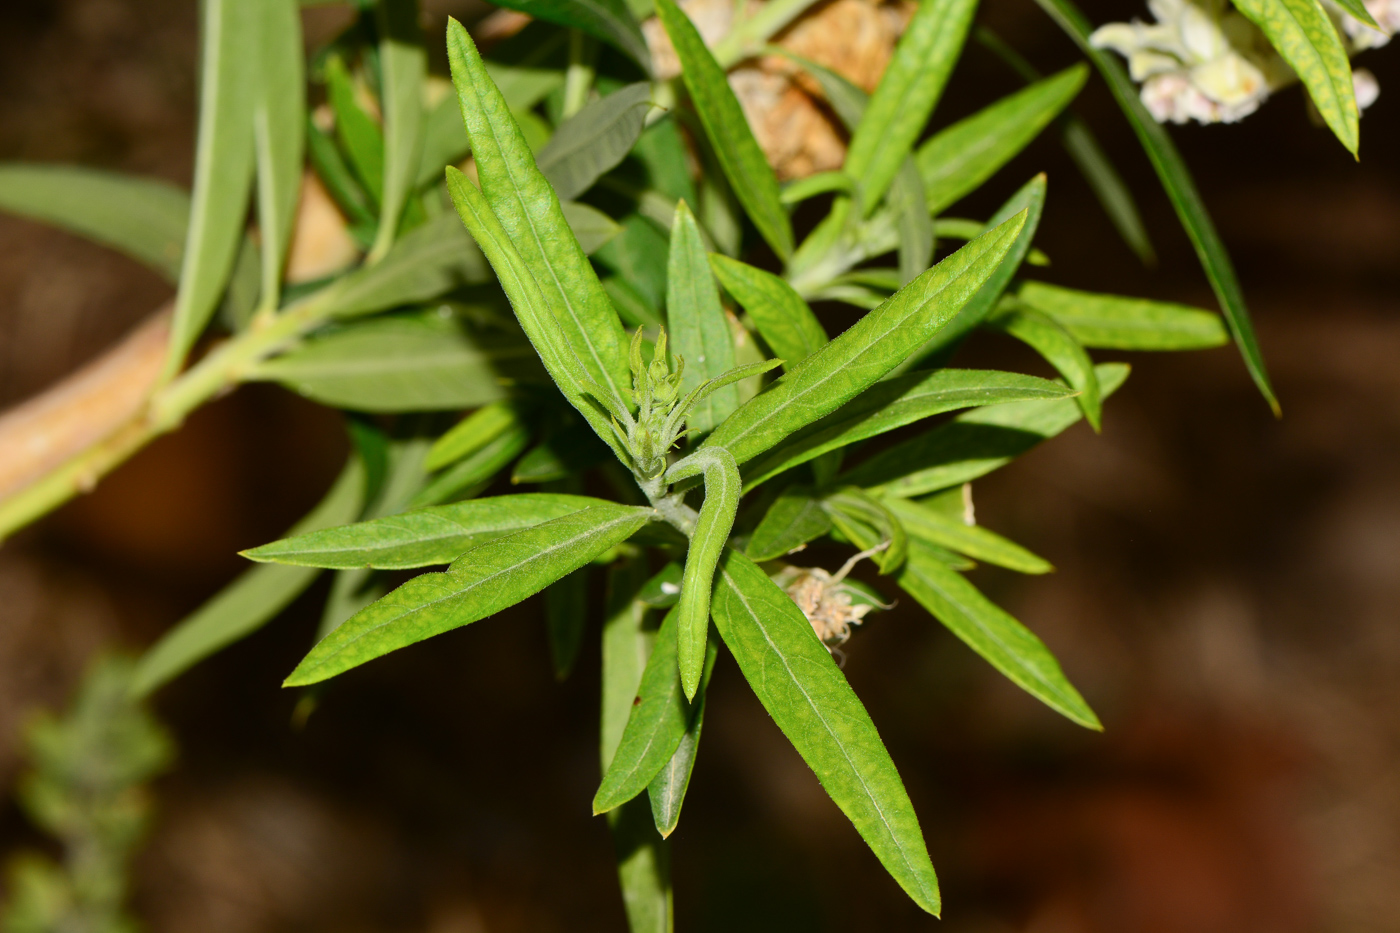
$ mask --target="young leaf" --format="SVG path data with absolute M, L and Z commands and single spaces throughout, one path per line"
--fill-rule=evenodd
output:
M 507 385 L 546 380 L 531 346 L 517 335 L 474 333 L 432 311 L 413 315 L 398 315 L 358 322 L 325 335 L 313 337 L 299 347 L 254 367 L 247 378 L 277 381 L 304 396 L 326 405 L 366 412 L 453 410 L 479 406 L 505 398 Z
M 1016 300 L 1052 317 L 1084 346 L 1109 349 L 1158 351 L 1202 349 L 1224 345 L 1229 341 L 1229 336 L 1219 316 L 1214 313 L 1178 304 L 1072 290 L 1037 282 L 1026 281 L 1017 292 Z
M 912 497 L 958 485 L 999 468 L 1044 440 L 1057 435 L 1081 419 L 1081 412 L 1074 398 L 1065 400 L 1020 402 L 974 409 L 948 423 L 878 453 L 841 476 L 839 481 L 888 496 Z M 1111 362 L 1095 368 L 1103 398 L 1107 398 L 1126 380 L 1128 366 Z
M 682 64 L 682 77 L 721 168 L 733 192 L 764 239 L 780 258 L 787 259 L 792 253 L 793 241 L 790 223 L 781 201 L 778 183 L 747 122 L 722 68 L 716 61 L 689 17 L 671 0 L 657 0 L 657 12 Z
M 396 570 L 447 564 L 478 545 L 492 539 L 581 511 L 605 501 L 583 496 L 553 493 L 523 493 L 513 495 L 485 498 L 420 509 L 348 525 L 304 533 L 242 552 L 243 556 L 256 561 L 310 567 L 345 569 L 360 567 Z
M 306 94 L 299 10 L 295 0 L 260 0 L 258 43 L 262 57 L 257 95 L 252 112 L 257 168 L 259 229 L 262 251 L 261 307 L 270 312 L 278 308 L 282 269 L 290 242 L 302 177 Z
M 867 217 L 881 201 L 936 105 L 964 43 L 977 0 L 923 0 L 899 41 L 894 53 L 853 135 L 843 170 L 861 182 L 863 212 Z
M 700 449 L 673 465 L 666 473 L 666 482 L 673 483 L 704 472 L 705 498 L 690 538 L 678 607 L 678 659 L 681 681 L 686 698 L 693 701 L 700 684 L 709 622 L 711 593 L 716 565 L 727 541 L 734 521 L 742 488 L 736 464 L 728 451 L 722 448 Z
M 1071 0 L 1035 0 L 1096 65 L 1128 119 L 1153 165 L 1216 294 L 1251 378 L 1277 415 L 1281 409 L 1271 387 L 1235 271 L 1223 244 L 1208 214 L 1187 168 L 1165 129 L 1152 118 L 1139 98 L 1138 91 L 1120 65 L 1112 57 L 1088 44 L 1091 26 Z
M 926 189 L 930 214 L 938 214 L 978 187 L 1032 141 L 1079 92 L 1087 76 L 1087 68 L 1079 64 L 1023 89 L 942 130 L 918 148 L 916 159 Z
M 1102 402 L 1093 363 L 1083 346 L 1051 317 L 1028 307 L 1009 306 L 1002 309 L 988 320 L 988 326 L 1020 340 L 1035 350 L 1055 368 L 1070 386 L 1079 392 L 1076 401 L 1093 429 L 1097 432 L 1101 430 Z
M 323 301 L 329 306 L 331 315 L 342 319 L 369 314 L 397 306 L 430 300 L 462 285 L 479 284 L 489 281 L 490 273 L 479 248 L 450 214 L 442 214 L 402 237 L 378 264 L 357 270 L 343 277 L 309 300 Z
M 1328 13 L 1317 0 L 1232 0 L 1235 6 L 1261 30 L 1281 56 L 1293 68 L 1308 91 L 1320 114 L 1346 149 L 1356 156 L 1359 144 L 1358 109 L 1355 100 L 1351 67 L 1346 49 Z
M 597 505 L 481 544 L 459 557 L 446 572 L 421 574 L 357 614 L 315 647 L 284 682 L 284 686 L 302 686 L 324 680 L 390 652 L 491 615 L 522 600 L 592 560 L 597 555 L 623 541 L 655 515 L 650 508 L 620 506 L 609 503 Z
M 435 441 L 424 462 L 424 469 L 434 471 L 457 461 L 477 450 L 512 426 L 521 423 L 522 412 L 517 402 L 497 402 L 480 408 L 454 426 Z
M 466 129 L 471 140 L 484 198 L 539 287 L 546 305 L 590 379 L 622 405 L 629 380 L 623 329 L 594 271 L 569 229 L 553 189 L 536 166 L 533 156 L 467 32 L 455 19 L 449 19 L 448 32 L 449 59 Z
M 173 377 L 214 311 L 225 286 L 242 233 L 254 162 L 253 113 L 259 80 L 259 4 L 232 0 L 203 0 L 199 114 L 190 218 L 171 329 L 171 341 L 162 377 Z
M 701 384 L 735 368 L 734 348 L 699 229 L 687 205 L 682 201 L 677 207 L 671 232 L 667 294 L 667 310 L 672 352 L 686 361 L 680 391 L 684 396 Z M 699 432 L 709 432 L 738 407 L 737 389 L 729 386 L 712 392 L 690 411 L 689 426 Z
M 801 611 L 783 591 L 752 561 L 731 549 L 718 571 L 713 610 L 716 627 L 761 703 L 891 875 L 921 908 L 937 916 L 940 908 L 937 882 L 913 808 L 893 763 L 867 713 Z
M 1054 657 L 1039 638 L 988 599 L 961 575 L 928 552 L 917 538 L 911 545 L 908 562 L 897 578 L 900 586 L 960 639 L 1020 687 L 1072 721 L 1091 729 L 1102 730 L 1099 719 L 1065 677 Z
M 746 491 L 783 472 L 828 452 L 941 413 L 960 408 L 1030 400 L 1063 398 L 1073 393 L 1059 383 L 1024 375 L 995 371 L 944 369 L 927 372 L 914 372 L 878 383 L 833 413 L 813 423 L 746 464 L 744 472 Z
M 529 442 L 530 432 L 525 424 L 517 422 L 476 451 L 458 461 L 435 477 L 417 493 L 409 504 L 411 508 L 434 506 L 454 500 L 471 498 L 484 490 L 501 471 L 523 451 Z
M 361 105 L 357 97 L 356 82 L 338 53 L 327 57 L 324 71 L 326 80 L 327 97 L 334 116 L 336 134 L 355 174 L 376 211 L 382 199 L 384 171 L 384 144 L 383 133 L 378 123 Z
M 648 74 L 651 70 L 651 61 L 647 45 L 640 28 L 623 0 L 503 0 L 499 6 L 524 12 L 535 18 L 581 31 L 592 37 L 609 44 L 631 57 Z
M 904 563 L 908 548 L 908 536 L 898 518 L 878 499 L 855 487 L 845 487 L 824 497 L 823 504 L 838 531 L 862 550 L 869 550 L 883 545 L 884 549 L 874 556 L 882 574 L 891 573 Z
M 308 117 L 304 124 L 307 156 L 322 184 L 351 222 L 351 234 L 364 241 L 371 235 L 376 221 L 375 209 L 367 192 L 347 163 L 337 143 Z
M 706 441 L 704 445 L 726 447 L 740 464 L 775 445 L 790 434 L 833 411 L 888 373 L 912 352 L 929 340 L 988 279 L 1016 240 L 1025 220 L 1022 214 L 968 244 L 924 274 L 815 353 L 731 415 Z
M 750 537 L 745 552 L 751 559 L 760 562 L 775 559 L 802 548 L 810 541 L 826 533 L 831 527 L 831 519 L 809 487 L 793 486 L 784 490 L 772 504 Z
M 190 198 L 184 191 L 164 181 L 125 176 L 76 166 L 9 164 L 0 165 L 0 210 L 53 225 L 119 251 L 143 263 L 171 281 L 178 281 L 190 210 Z
M 560 207 L 571 232 L 577 241 L 580 249 L 587 255 L 594 253 L 622 233 L 623 227 L 603 212 L 585 203 L 574 201 L 562 201 Z
M 828 342 L 827 334 L 807 304 L 788 283 L 776 275 L 716 253 L 709 255 L 711 269 L 729 294 L 747 311 L 763 338 L 776 356 L 784 360 L 784 369 L 789 371 Z
M 702 699 L 693 705 L 684 697 L 677 667 L 677 637 L 680 609 L 668 613 L 659 630 L 614 756 L 593 799 L 594 815 L 614 809 L 642 792 L 673 755 Z M 712 668 L 715 651 L 711 644 L 707 653 L 707 666 Z
M 626 86 L 588 105 L 559 125 L 549 142 L 536 155 L 537 165 L 563 202 L 572 200 L 590 188 L 599 177 L 616 166 L 631 150 L 641 133 L 647 112 L 651 109 L 651 86 L 644 81 Z
M 139 660 L 132 685 L 133 696 L 145 696 L 199 662 L 258 629 L 281 611 L 314 581 L 320 570 L 297 567 L 265 566 L 249 569 L 161 637 Z M 366 474 L 362 460 L 353 456 L 321 502 L 288 532 L 298 536 L 349 521 L 359 512 L 364 495 Z
M 384 125 L 382 193 L 378 230 L 367 260 L 373 265 L 387 253 L 394 240 L 402 213 L 411 194 L 423 145 L 423 109 L 422 92 L 426 71 L 426 54 L 418 21 L 418 0 L 381 0 L 377 6 L 380 37 L 379 62 Z
M 899 520 L 912 540 L 952 550 L 976 559 L 1027 574 L 1042 574 L 1054 569 L 1048 562 L 1017 544 L 980 526 L 969 525 L 916 501 L 893 497 L 881 500 Z

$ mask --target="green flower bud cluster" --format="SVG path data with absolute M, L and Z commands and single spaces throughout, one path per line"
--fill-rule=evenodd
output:
M 633 458 L 635 470 L 643 477 L 653 477 L 665 470 L 667 453 L 683 433 L 684 418 L 696 400 L 696 391 L 678 405 L 685 364 L 684 358 L 677 355 L 674 370 L 667 358 L 667 336 L 663 326 L 658 336 L 650 364 L 644 363 L 642 352 L 642 331 L 638 330 L 632 340 L 629 357 L 633 378 L 633 387 L 630 401 L 637 407 L 637 415 L 624 433 L 614 418 L 614 429 Z

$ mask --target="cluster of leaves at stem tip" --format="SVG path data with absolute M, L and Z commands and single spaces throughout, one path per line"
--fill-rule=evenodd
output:
M 1047 130 L 1067 149 L 1131 251 L 1149 261 L 1153 251 L 1130 191 L 1070 105 L 1089 75 L 1083 63 L 1043 78 L 989 30 L 973 28 L 976 0 L 921 0 L 874 93 L 767 42 L 811 3 L 775 0 L 711 49 L 674 0 L 656 0 L 655 12 L 681 62 L 680 79 L 655 81 L 637 10 L 614 0 L 509 0 L 535 21 L 485 58 L 460 23 L 447 27 L 451 90 L 431 76 L 414 0 L 378 0 L 304 69 L 294 0 L 206 1 L 194 190 L 81 168 L 0 165 L 0 208 L 76 230 L 151 265 L 178 285 L 165 375 L 119 445 L 99 444 L 0 505 L 0 532 L 31 520 L 220 393 L 243 381 L 271 381 L 346 413 L 354 450 L 326 497 L 280 540 L 244 553 L 258 563 L 152 646 L 130 677 L 141 697 L 273 619 L 326 569 L 334 573 L 316 643 L 285 683 L 309 686 L 542 593 L 555 672 L 567 677 L 586 633 L 589 574 L 603 573 L 601 782 L 592 804 L 618 838 L 619 880 L 633 930 L 668 929 L 672 911 L 666 838 L 676 830 L 703 729 L 706 689 L 714 664 L 731 657 L 761 703 L 897 883 L 926 911 L 939 911 L 938 886 L 913 806 L 874 724 L 831 655 L 897 589 L 1022 690 L 1078 724 L 1101 726 L 1043 641 L 981 593 L 965 574 L 979 561 L 1037 575 L 1049 562 L 974 521 L 970 484 L 1083 419 L 1098 430 L 1105 401 L 1128 376 L 1126 364 L 1095 361 L 1090 351 L 1199 350 L 1235 339 L 1260 390 L 1273 401 L 1234 271 L 1183 162 L 1116 62 L 1088 43 L 1089 25 L 1068 0 L 1036 0 L 1092 60 L 1124 109 L 1196 249 L 1225 314 L 1036 281 L 1055 246 L 1035 239 L 1049 192 L 1044 174 L 1007 184 L 999 170 Z M 725 70 L 756 53 L 784 55 L 813 79 L 851 136 L 843 168 L 780 184 L 745 118 Z M 364 257 L 305 276 L 286 264 L 306 162 Z M 1027 86 L 929 134 L 928 125 L 971 36 L 1026 78 Z M 1055 378 L 948 366 L 961 345 L 990 333 L 1026 343 Z M 987 219 L 951 215 L 948 209 L 984 185 L 1003 190 L 1004 204 Z M 854 555 L 835 574 L 794 556 L 821 540 Z M 812 308 L 819 303 L 852 305 L 863 316 L 833 338 Z M 798 238 L 792 210 L 819 196 L 830 200 L 824 219 Z M 326 87 L 326 106 L 307 114 L 306 79 Z M 881 582 L 873 586 L 847 575 L 866 556 Z M 211 329 L 224 335 L 187 367 L 195 341 Z M 244 230 L 249 199 L 255 200 L 258 237 Z M 302 715 L 334 694 L 304 693 Z M 394 588 L 392 572 L 426 570 Z M 777 262 L 749 264 L 763 244 Z

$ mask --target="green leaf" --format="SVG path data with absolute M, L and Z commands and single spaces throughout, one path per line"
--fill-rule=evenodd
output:
M 772 447 L 788 435 L 831 412 L 886 375 L 906 357 L 930 339 L 986 281 L 1015 242 L 1026 218 L 1018 216 L 971 242 L 935 266 L 804 361 L 734 413 L 705 441 L 706 446 L 724 446 L 742 463 Z
M 1066 114 L 1061 120 L 1061 141 L 1064 148 L 1073 159 L 1121 237 L 1146 266 L 1156 265 L 1156 255 L 1135 201 L 1127 185 L 1085 122 L 1072 114 Z
M 623 227 L 603 212 L 585 203 L 573 201 L 564 201 L 559 205 L 567 223 L 580 248 L 586 255 L 594 253 L 623 232 Z
M 203 0 L 201 22 L 200 100 L 190 217 L 171 328 L 171 339 L 163 377 L 173 376 L 214 312 L 226 284 L 243 231 L 254 162 L 253 117 L 260 71 L 258 4 L 233 0 Z
M 633 284 L 620 276 L 612 275 L 603 279 L 602 283 L 620 317 L 627 326 L 659 328 L 664 324 L 660 313 Z
M 686 203 L 679 202 L 671 230 L 667 294 L 667 313 L 672 353 L 686 360 L 680 390 L 683 396 L 703 383 L 734 369 L 734 346 L 698 226 Z M 691 410 L 688 421 L 691 428 L 699 432 L 709 432 L 738 407 L 737 388 L 727 386 L 711 392 Z
M 658 315 L 666 296 L 669 245 L 666 237 L 658 231 L 657 226 L 637 213 L 632 213 L 621 218 L 622 232 L 593 256 L 599 263 L 615 272 L 644 299 L 650 309 Z M 674 212 L 673 208 L 668 214 L 668 221 Z
M 562 681 L 568 678 L 576 662 L 586 627 L 588 600 L 588 569 L 585 567 L 568 575 L 546 588 L 544 592 L 547 628 L 552 666 L 557 680 Z
M 629 460 L 614 436 L 610 420 L 590 399 L 590 387 L 594 386 L 583 366 L 568 344 L 535 279 L 482 195 L 461 172 L 449 166 L 446 172 L 447 186 L 459 216 L 492 265 L 522 327 L 551 377 L 571 404 L 625 463 Z
M 471 498 L 485 489 L 501 471 L 525 449 L 530 437 L 529 429 L 522 423 L 517 422 L 476 451 L 458 461 L 431 480 L 411 501 L 410 506 L 414 508 L 438 505 L 451 500 Z
M 831 107 L 848 131 L 854 131 L 859 124 L 870 99 L 865 91 L 840 74 L 816 62 L 777 46 L 770 46 L 765 52 L 787 58 L 806 70 L 818 84 Z M 843 170 L 842 174 L 853 177 Z
M 930 266 L 934 252 L 935 234 L 933 222 L 928 211 L 926 192 L 916 164 L 911 156 L 907 156 L 901 165 L 891 186 L 889 195 L 890 209 L 894 215 L 898 239 L 899 285 L 907 284 Z
M 452 410 L 480 406 L 506 397 L 506 385 L 545 380 L 533 348 L 517 335 L 468 331 L 455 320 L 430 312 L 370 319 L 313 337 L 291 351 L 256 365 L 248 375 L 248 379 L 277 381 L 304 396 L 326 405 L 366 412 Z
M 164 181 L 131 177 L 75 166 L 11 164 L 0 165 L 0 210 L 55 226 L 117 250 L 163 274 L 169 281 L 178 281 L 190 208 L 190 197 L 180 189 Z
M 302 686 L 324 680 L 392 651 L 492 615 L 522 600 L 591 561 L 598 554 L 622 542 L 655 515 L 651 509 L 600 503 L 579 511 L 481 544 L 459 557 L 446 572 L 421 574 L 357 614 L 316 646 L 286 680 L 284 686 Z
M 1281 411 L 1269 381 L 1240 287 L 1233 266 L 1184 162 L 1165 129 L 1152 118 L 1139 98 L 1138 91 L 1122 68 L 1112 57 L 1088 44 L 1091 26 L 1071 0 L 1035 0 L 1096 65 L 1134 130 L 1153 165 L 1214 290 L 1252 379 L 1276 414 Z
M 704 720 L 706 684 L 712 663 L 707 660 L 706 676 L 702 684 L 688 724 L 675 750 L 647 787 L 654 825 L 663 839 L 668 838 L 677 827 L 683 802 L 694 767 Z M 710 642 L 708 658 L 713 658 L 716 653 L 714 642 Z
M 414 510 L 358 523 L 308 532 L 242 552 L 249 560 L 334 569 L 366 568 L 396 570 L 447 564 L 481 543 L 575 513 L 606 501 L 589 497 L 554 493 L 518 493 Z
M 916 158 L 927 191 L 930 212 L 936 215 L 978 187 L 1031 142 L 1076 96 L 1086 80 L 1088 70 L 1081 63 L 1006 97 L 942 130 L 919 147 Z
M 671 759 L 703 701 L 703 696 L 693 705 L 685 698 L 678 673 L 677 643 L 680 609 L 668 613 L 658 632 L 617 747 L 592 803 L 594 815 L 604 813 L 634 798 L 644 790 Z M 707 673 L 713 666 L 716 652 L 712 643 L 705 652 Z
M 554 187 L 561 201 L 572 200 L 590 188 L 599 177 L 619 164 L 639 139 L 647 113 L 651 108 L 651 86 L 644 81 L 625 87 L 589 104 L 559 125 L 550 141 L 537 153 L 536 160 L 539 169 Z
M 1344 9 L 1347 13 L 1365 24 L 1377 29 L 1381 28 L 1361 0 L 1333 0 L 1336 4 Z
M 940 908 L 937 882 L 913 808 L 893 763 L 867 713 L 801 611 L 753 561 L 731 550 L 720 568 L 716 583 L 713 611 L 716 626 L 756 696 L 892 876 L 921 908 L 937 916 Z
M 1012 306 L 1002 308 L 987 321 L 988 326 L 1016 338 L 1034 349 L 1055 368 L 1070 386 L 1079 392 L 1076 401 L 1093 429 L 1097 432 L 1101 430 L 1102 402 L 1093 363 L 1086 350 L 1071 334 L 1051 317 L 1032 308 Z
M 857 181 L 843 171 L 824 171 L 790 182 L 783 186 L 781 193 L 781 201 L 786 205 L 794 205 L 820 195 L 834 192 L 849 195 L 854 194 L 857 187 Z
M 645 128 L 632 151 L 633 156 L 645 170 L 649 187 L 673 202 L 683 200 L 693 204 L 697 202 L 697 190 L 691 177 L 687 162 L 690 156 L 673 115 L 669 113 L 657 119 Z M 668 217 L 673 211 L 667 210 Z
M 1054 437 L 1081 419 L 1081 412 L 1075 399 L 1022 402 L 981 408 L 959 415 L 956 419 L 872 456 L 839 478 L 841 483 L 863 487 L 887 496 L 912 497 L 958 485 L 999 468 L 1044 440 Z M 1129 369 L 1125 364 L 1101 364 L 1095 369 L 1103 397 L 1108 398 L 1126 379 Z
M 303 169 L 305 109 L 306 94 L 300 16 L 296 0 L 259 0 L 259 49 L 262 57 L 257 94 L 253 109 L 253 126 L 257 168 L 259 232 L 262 250 L 261 307 L 270 313 L 278 307 L 282 271 L 291 239 Z
M 422 188 L 441 179 L 446 165 L 458 162 L 467 155 L 471 146 L 463 126 L 458 105 L 453 95 L 448 94 L 425 114 L 423 122 L 423 140 L 414 182 L 414 188 Z
M 759 562 L 775 559 L 802 548 L 810 541 L 826 533 L 831 529 L 831 519 L 809 486 L 791 486 L 784 490 L 773 503 L 751 535 L 745 550 L 748 557 Z
M 650 608 L 668 608 L 678 601 L 683 573 L 682 565 L 672 561 L 646 581 L 645 585 L 637 594 L 637 599 Z
M 777 180 L 754 136 L 722 69 L 687 15 L 671 0 L 657 0 L 657 13 L 671 40 L 681 63 L 683 80 L 722 170 L 733 192 L 762 236 L 778 256 L 785 260 L 792 254 L 793 241 L 790 223 L 782 204 Z
M 326 302 L 333 317 L 346 318 L 361 316 L 403 305 L 430 300 L 463 285 L 480 284 L 490 280 L 490 273 L 479 248 L 450 214 L 442 214 L 403 236 L 377 265 L 360 269 L 343 277 L 311 299 Z
M 1261 30 L 1281 56 L 1296 72 L 1323 118 L 1349 152 L 1357 154 L 1359 143 L 1358 110 L 1355 99 L 1351 67 L 1346 49 L 1330 17 L 1318 0 L 1232 0 L 1235 6 Z
M 161 637 L 140 659 L 132 684 L 133 695 L 145 696 L 219 650 L 261 628 L 314 582 L 320 570 L 299 567 L 265 566 L 249 569 Z M 365 488 L 365 469 L 359 457 L 352 457 L 322 501 L 289 531 L 289 535 L 302 535 L 351 520 L 360 510 Z
M 376 212 L 383 196 L 384 164 L 384 144 L 383 133 L 378 123 L 361 105 L 357 97 L 356 83 L 339 54 L 332 54 L 326 61 L 324 72 L 326 80 L 327 97 L 334 116 L 336 134 L 354 172 Z
M 1061 384 L 1025 375 L 995 371 L 944 369 L 915 372 L 881 381 L 836 411 L 799 431 L 773 449 L 748 462 L 744 471 L 746 491 L 785 471 L 826 453 L 940 413 L 968 407 L 1040 399 L 1065 398 L 1073 393 Z
M 690 537 L 678 606 L 678 660 L 681 680 L 686 698 L 693 701 L 701 680 L 710 612 L 710 601 L 715 569 L 733 526 L 742 489 L 737 466 L 728 451 L 722 448 L 703 448 L 672 465 L 665 475 L 666 483 L 673 483 L 704 472 L 705 498 Z
M 917 539 L 911 545 L 909 558 L 898 578 L 899 585 L 960 639 L 1012 681 L 1048 706 L 1080 725 L 1097 730 L 1103 729 L 1096 715 L 1065 677 L 1053 655 L 1033 633 L 989 600 L 961 575 L 925 550 Z
M 843 170 L 861 182 L 863 212 L 868 217 L 884 196 L 912 146 L 927 124 L 963 46 L 977 0 L 923 0 L 897 44 L 895 52 L 854 131 Z
M 1042 574 L 1054 569 L 1048 562 L 1012 541 L 977 525 L 970 525 L 919 502 L 890 496 L 883 501 L 903 525 L 911 539 L 955 551 L 986 562 L 1027 574 Z
M 435 441 L 424 462 L 424 468 L 432 472 L 457 461 L 480 449 L 509 428 L 522 423 L 521 412 L 517 403 L 504 401 L 490 404 L 479 409 L 450 429 Z
M 1158 351 L 1202 349 L 1224 345 L 1230 337 L 1219 316 L 1211 312 L 1179 304 L 1072 290 L 1037 282 L 1023 282 L 1015 299 L 1052 317 L 1084 346 L 1109 349 Z
M 711 253 L 709 257 L 711 269 L 729 294 L 747 311 L 764 340 L 777 356 L 785 361 L 784 368 L 789 371 L 828 342 L 827 334 L 807 304 L 788 283 L 776 275 L 719 254 Z
M 378 56 L 384 124 L 382 194 L 378 231 L 367 261 L 373 264 L 386 254 L 393 243 L 403 211 L 411 195 L 422 152 L 424 119 L 422 93 L 427 70 L 427 58 L 419 25 L 418 0 L 380 0 L 377 6 L 380 39 Z
M 629 383 L 623 329 L 593 269 L 569 228 L 553 188 L 541 173 L 499 91 L 487 73 L 477 49 L 461 24 L 450 18 L 448 28 L 449 58 L 465 125 L 472 144 L 483 195 L 537 285 L 567 344 L 578 357 L 589 378 L 623 406 Z
M 647 73 L 651 73 L 651 62 L 647 45 L 640 28 L 623 0 L 505 0 L 497 5 L 526 13 L 535 18 L 578 30 L 613 46 L 633 59 Z
M 836 530 L 862 550 L 868 550 L 884 545 L 884 550 L 873 556 L 881 574 L 889 574 L 904 563 L 908 547 L 908 536 L 898 518 L 878 499 L 855 487 L 847 487 L 824 496 L 823 505 L 831 517 Z
M 336 203 L 352 223 L 351 231 L 353 235 L 358 230 L 372 230 L 376 222 L 376 215 L 368 194 L 356 177 L 342 155 L 339 147 L 334 140 L 315 125 L 309 117 L 305 122 L 306 143 L 307 155 L 318 177 Z

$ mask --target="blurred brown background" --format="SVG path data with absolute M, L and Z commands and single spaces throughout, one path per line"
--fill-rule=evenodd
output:
M 979 569 L 973 579 L 1045 638 L 1108 727 L 1102 736 L 1077 730 L 1013 688 L 915 607 L 876 615 L 851 643 L 846 671 L 880 728 L 912 794 L 943 882 L 949 933 L 1271 933 L 1400 931 L 1400 158 L 1400 44 L 1364 56 L 1383 92 L 1363 121 L 1360 165 L 1308 120 L 1296 88 L 1238 126 L 1174 129 L 1240 268 L 1286 417 L 1273 421 L 1233 350 L 1133 358 L 1134 376 L 1108 405 L 1102 437 L 1081 425 L 977 486 L 979 520 L 1046 555 L 1059 571 L 1038 579 Z M 301 732 L 290 726 L 296 695 L 276 685 L 310 644 L 324 583 L 273 624 L 165 688 L 156 705 L 182 748 L 178 769 L 158 782 L 160 819 L 138 867 L 136 907 L 154 932 L 623 930 L 604 822 L 587 814 L 596 779 L 596 637 L 569 683 L 552 682 L 537 605 L 525 606 L 338 678 Z M 139 650 L 241 569 L 235 550 L 272 539 L 314 501 L 336 471 L 346 446 L 337 416 L 261 386 L 214 403 L 78 501 L 0 548 L 0 855 L 42 843 L 9 798 L 20 767 L 15 736 L 27 709 L 64 701 L 93 651 L 108 644 Z M 940 927 L 905 900 L 748 692 L 732 663 L 721 662 L 695 781 L 674 848 L 680 930 L 932 930 Z M 0 6 L 0 158 L 84 163 L 189 182 L 193 136 L 196 12 L 194 0 L 9 0 Z M 115 254 L 49 229 L 0 216 L 0 406 L 26 397 L 100 351 L 169 295 L 159 279 Z M 955 214 L 984 216 L 1035 171 L 1048 169 L 1051 195 L 1039 242 L 1055 262 L 1045 276 L 1062 284 L 1215 305 L 1192 253 L 1132 136 L 1095 78 L 1078 103 L 1135 189 L 1163 261 L 1145 271 L 1120 242 L 1051 135 L 1040 141 Z M 1072 62 L 1075 51 L 1029 0 L 987 0 L 980 15 L 1046 71 Z M 970 46 L 935 118 L 942 125 L 1018 85 L 989 54 Z M 984 337 L 966 361 L 1041 370 L 1012 346 Z M 1093 3 L 1095 22 L 1145 14 L 1134 4 Z

